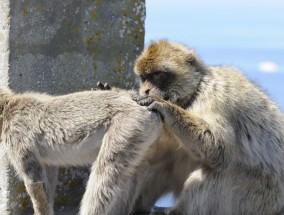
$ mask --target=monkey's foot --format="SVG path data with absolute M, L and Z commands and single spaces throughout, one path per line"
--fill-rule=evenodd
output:
M 177 209 L 173 209 L 171 210 L 167 210 L 169 211 L 165 214 L 168 215 L 185 215 L 183 212 Z
M 171 208 L 163 207 L 157 207 L 155 206 L 152 211 L 151 215 L 167 215 Z

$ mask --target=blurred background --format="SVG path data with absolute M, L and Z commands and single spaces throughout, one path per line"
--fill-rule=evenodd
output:
M 284 0 L 273 0 L 269 1 L 259 0 L 233 0 L 229 1 L 225 0 L 200 0 L 196 1 L 188 0 L 146 0 L 146 19 L 145 28 L 146 32 L 145 39 L 145 45 L 147 46 L 151 40 L 162 39 L 168 39 L 172 41 L 180 42 L 196 50 L 199 55 L 205 64 L 216 65 L 223 65 L 237 67 L 253 81 L 271 96 L 284 113 L 284 4 Z M 157 206 L 172 206 L 172 200 L 170 195 L 157 202 Z

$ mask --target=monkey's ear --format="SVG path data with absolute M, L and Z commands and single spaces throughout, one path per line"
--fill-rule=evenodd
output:
M 191 50 L 187 53 L 186 58 L 186 62 L 191 65 L 193 66 L 197 66 L 196 65 L 198 61 L 198 58 L 196 54 L 197 53 L 195 53 Z
M 195 69 L 199 70 L 203 68 L 203 65 L 200 59 L 196 53 L 192 50 L 190 50 L 187 54 L 186 59 L 186 63 L 192 67 L 197 68 Z

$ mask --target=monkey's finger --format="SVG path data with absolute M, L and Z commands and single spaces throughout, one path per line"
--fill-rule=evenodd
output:
M 106 82 L 103 86 L 104 90 L 110 90 L 111 88 L 109 84 L 107 83 Z
M 157 113 L 161 116 L 163 123 L 165 118 L 164 110 L 161 103 L 160 102 L 156 102 L 156 101 L 154 102 L 147 107 L 147 110 L 152 111 Z
M 104 88 L 104 86 L 102 82 L 98 81 L 97 84 L 97 88 L 101 90 L 105 89 Z
M 165 213 L 168 215 L 183 215 L 185 214 L 181 211 L 177 210 L 169 210 Z
M 153 98 L 149 97 L 147 98 L 146 98 L 137 102 L 139 105 L 144 106 L 148 106 L 154 102 L 155 100 Z
M 146 98 L 148 96 L 141 96 L 137 93 L 136 93 L 132 96 L 132 100 L 136 101 L 137 102 L 141 100 L 142 99 Z
M 144 106 L 148 106 L 154 102 L 155 101 L 154 98 L 147 96 L 146 97 L 142 97 L 138 98 L 135 100 L 133 101 L 136 101 L 139 105 Z
M 155 101 L 151 103 L 147 108 L 147 109 L 151 111 L 155 110 L 160 112 L 163 111 L 163 104 L 161 102 Z
M 167 215 L 168 211 L 169 213 L 170 208 L 164 207 L 157 207 L 155 205 L 152 211 L 151 215 L 153 214 L 154 215 Z
M 139 102 L 144 103 L 140 105 L 146 106 L 146 102 L 150 102 L 149 103 L 148 105 L 152 103 L 155 99 L 153 97 L 149 96 L 141 96 L 138 94 L 134 94 L 132 97 L 132 99 L 138 103 L 141 103 Z

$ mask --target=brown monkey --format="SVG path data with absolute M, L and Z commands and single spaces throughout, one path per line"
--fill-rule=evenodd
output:
M 174 184 L 183 182 L 182 192 L 178 197 L 175 207 L 169 214 L 225 214 L 284 214 L 284 117 L 275 103 L 262 91 L 252 83 L 236 69 L 224 67 L 212 67 L 204 65 L 197 56 L 194 51 L 180 44 L 166 41 L 158 41 L 150 44 L 137 59 L 134 70 L 141 77 L 140 98 L 136 98 L 139 104 L 148 106 L 149 110 L 158 112 L 162 115 L 165 125 L 179 141 L 173 144 L 181 146 L 183 152 L 200 163 L 199 167 L 191 173 L 189 168 L 184 170 L 188 177 L 175 178 L 172 182 Z M 181 163 L 182 159 L 170 160 L 172 168 L 171 173 L 184 168 L 185 164 Z M 167 183 L 168 178 L 159 177 L 160 183 Z M 157 176 L 167 170 L 158 168 Z M 172 144 L 163 146 L 173 148 Z M 154 174 L 149 167 L 149 174 Z M 192 165 L 189 159 L 188 166 Z

